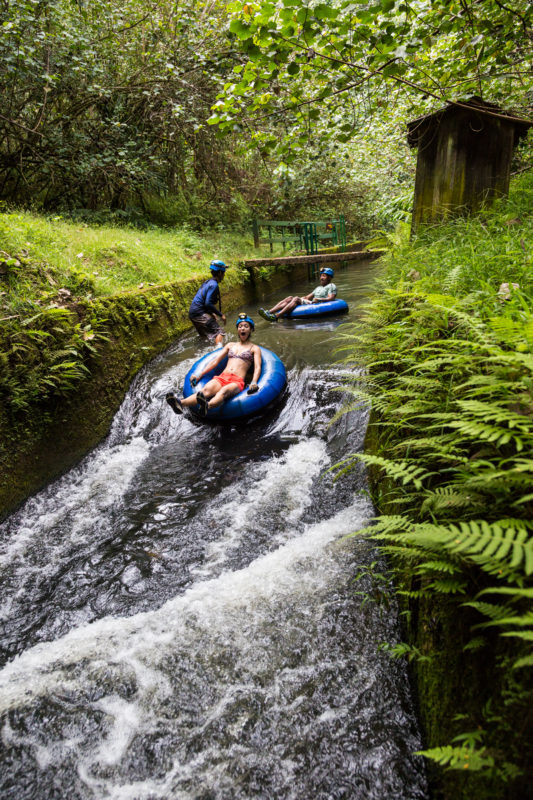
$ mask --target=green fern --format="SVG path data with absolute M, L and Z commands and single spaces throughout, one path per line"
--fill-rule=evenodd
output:
M 450 561 L 440 560 L 427 560 L 418 564 L 415 570 L 415 574 L 423 575 L 433 572 L 443 572 L 452 575 L 457 574 L 460 570 L 459 565 Z
M 367 465 L 377 466 L 389 477 L 394 480 L 399 482 L 403 486 L 412 483 L 418 488 L 422 488 L 422 478 L 427 476 L 427 472 L 421 467 L 414 465 L 410 465 L 406 462 L 395 462 L 379 456 L 364 453 L 362 454 L 354 454 L 352 458 L 355 461 L 359 461 Z M 346 462 L 340 462 L 341 464 Z
M 459 747 L 449 746 L 440 747 L 417 751 L 416 755 L 421 755 L 451 770 L 468 770 L 472 772 L 476 772 L 484 770 L 494 767 L 494 758 L 488 754 L 486 748 L 482 748 L 478 750 L 473 747 L 464 745 Z
M 488 659 L 492 656 L 495 635 L 508 644 L 509 664 L 526 672 L 533 666 L 533 435 L 533 315 L 530 301 L 498 307 L 495 298 L 496 287 L 483 275 L 483 283 L 464 298 L 442 294 L 442 282 L 425 291 L 426 278 L 412 291 L 384 285 L 369 306 L 361 324 L 346 330 L 342 348 L 347 363 L 366 364 L 354 385 L 371 406 L 372 441 L 378 441 L 380 450 L 353 460 L 348 469 L 365 462 L 379 490 L 377 502 L 391 513 L 378 516 L 361 534 L 375 542 L 393 565 L 399 594 L 420 610 L 428 608 L 431 596 L 440 595 L 446 608 L 453 607 L 458 618 L 479 613 L 476 629 L 485 631 L 487 637 L 475 636 L 464 647 L 465 659 L 485 645 Z M 517 775 L 517 768 L 496 752 L 480 746 L 481 739 L 468 734 L 461 744 L 422 752 L 447 768 L 476 770 L 506 781 Z

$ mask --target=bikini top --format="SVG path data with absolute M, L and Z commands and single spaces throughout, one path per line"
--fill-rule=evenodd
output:
M 251 350 L 246 350 L 240 354 L 229 348 L 228 353 L 228 358 L 237 358 L 241 359 L 249 364 L 252 364 L 254 360 L 254 356 Z

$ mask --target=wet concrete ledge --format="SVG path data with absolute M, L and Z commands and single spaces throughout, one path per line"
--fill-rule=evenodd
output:
M 366 261 L 377 258 L 385 252 L 384 250 L 366 251 L 363 250 L 357 251 L 346 250 L 341 252 L 338 248 L 331 248 L 331 249 L 310 255 L 296 255 L 277 257 L 264 257 L 256 259 L 246 260 L 244 264 L 246 268 L 253 268 L 271 265 L 292 266 L 319 264 L 328 265 L 326 264 L 342 262 L 350 263 L 363 260 Z

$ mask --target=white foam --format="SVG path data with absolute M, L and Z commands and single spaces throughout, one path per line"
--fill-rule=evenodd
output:
M 226 524 L 221 536 L 207 546 L 205 563 L 192 571 L 194 575 L 207 577 L 225 562 L 229 552 L 238 546 L 247 532 L 268 523 L 273 519 L 280 519 L 282 531 L 276 538 L 277 544 L 296 534 L 296 526 L 313 500 L 313 487 L 328 460 L 325 443 L 319 439 L 309 439 L 292 446 L 280 457 L 271 459 L 266 466 L 262 464 L 255 466 L 256 476 L 252 485 L 247 481 L 241 484 L 235 483 L 225 491 L 216 503 L 217 522 Z
M 137 437 L 126 444 L 97 451 L 78 473 L 74 471 L 28 502 L 20 515 L 23 523 L 15 529 L 14 535 L 3 543 L 3 557 L 0 564 L 4 565 L 15 558 L 24 556 L 30 543 L 38 537 L 40 549 L 44 546 L 55 550 L 59 544 L 57 540 L 57 526 L 70 517 L 70 543 L 77 541 L 82 533 L 85 541 L 86 534 L 94 525 L 95 517 L 121 501 L 139 466 L 149 453 L 150 447 L 142 437 Z
M 134 735 L 140 727 L 141 713 L 137 703 L 129 702 L 118 696 L 114 695 L 103 698 L 95 704 L 95 708 L 102 711 L 114 721 L 107 737 L 99 744 L 94 757 L 97 762 L 106 766 L 117 764 L 124 755 Z
M 154 379 L 154 369 L 143 369 L 134 382 L 113 421 L 109 437 L 110 443 L 119 443 L 132 436 L 145 436 L 154 445 L 175 437 L 177 429 L 181 436 L 194 435 L 198 438 L 198 430 L 186 416 L 176 415 L 165 401 L 165 395 L 169 392 L 181 392 L 185 376 L 199 356 L 193 358 L 183 358 L 167 367 L 162 375 Z
M 75 690 L 78 681 L 72 674 L 71 666 L 87 659 L 94 664 L 101 661 L 124 665 L 135 674 L 138 684 L 150 687 L 150 691 L 162 698 L 169 689 L 158 666 L 167 651 L 176 647 L 180 642 L 201 637 L 201 631 L 219 632 L 228 626 L 246 636 L 243 620 L 264 612 L 262 606 L 275 606 L 288 594 L 293 602 L 296 597 L 317 591 L 328 583 L 330 575 L 323 559 L 324 551 L 332 541 L 361 527 L 371 512 L 367 499 L 361 498 L 353 505 L 341 511 L 330 519 L 307 527 L 303 534 L 291 540 L 275 551 L 261 556 L 243 570 L 224 573 L 217 578 L 197 583 L 183 594 L 165 603 L 160 609 L 126 618 L 106 618 L 74 630 L 55 642 L 39 644 L 17 657 L 0 671 L 0 710 L 29 702 L 59 686 Z

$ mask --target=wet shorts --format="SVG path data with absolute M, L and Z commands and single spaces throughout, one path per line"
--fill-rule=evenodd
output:
M 224 372 L 219 375 L 213 376 L 213 380 L 218 381 L 222 386 L 226 386 L 229 384 L 236 383 L 239 387 L 238 391 L 240 392 L 244 389 L 245 383 L 244 379 L 237 375 L 229 372 Z
M 221 334 L 224 335 L 225 333 L 224 329 L 220 326 L 216 318 L 211 314 L 205 313 L 198 316 L 190 317 L 191 322 L 193 323 L 200 335 L 206 338 L 210 341 L 214 341 L 217 335 Z

